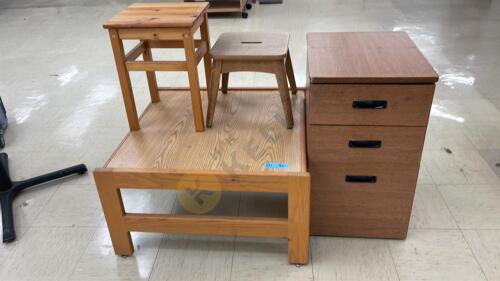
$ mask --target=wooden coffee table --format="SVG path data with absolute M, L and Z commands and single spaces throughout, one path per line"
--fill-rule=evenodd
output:
M 188 89 L 160 91 L 161 100 L 157 103 L 151 103 L 140 118 L 141 130 L 129 132 L 104 166 L 94 171 L 94 176 L 115 251 L 119 255 L 130 256 L 134 251 L 130 231 L 184 233 L 214 235 L 271 237 L 287 238 L 289 247 L 288 259 L 291 264 L 308 264 L 310 179 L 306 163 L 304 101 L 303 90 L 291 97 L 295 127 L 291 130 L 283 126 L 284 118 L 278 90 L 231 90 L 231 95 L 223 95 L 219 100 L 220 115 L 215 116 L 218 125 L 200 135 L 196 133 L 190 120 Z M 189 189 L 213 191 L 288 193 L 288 218 L 277 218 L 195 215 L 125 213 L 120 191 L 124 188 L 147 189 L 175 189 L 180 191 Z M 203 106 L 206 106 L 206 93 L 203 92 Z

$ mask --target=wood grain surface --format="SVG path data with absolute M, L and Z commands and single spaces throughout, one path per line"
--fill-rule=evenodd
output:
M 345 153 L 340 153 L 339 157 L 330 161 L 316 158 L 317 153 L 309 158 L 309 167 L 311 175 L 311 235 L 325 235 L 359 237 L 369 237 L 402 239 L 406 237 L 416 185 L 420 163 L 421 151 L 422 144 L 416 145 L 413 152 L 400 152 L 406 159 L 392 155 L 387 152 L 371 152 L 363 162 L 358 156 Z M 349 182 L 345 180 L 347 175 L 362 176 L 376 176 L 376 182 L 370 183 Z
M 239 60 L 256 60 L 273 60 L 285 58 L 288 50 L 289 33 L 283 32 L 268 33 L 264 32 L 226 32 L 221 34 L 211 50 L 212 57 L 217 59 L 232 60 L 230 59 Z
M 403 85 L 399 84 L 311 84 L 311 91 L 309 97 L 308 120 L 310 124 L 331 125 L 371 125 L 394 126 L 427 126 L 434 93 L 434 84 L 407 84 Z M 353 108 L 353 101 L 387 101 L 387 106 L 383 109 L 371 109 Z
M 317 165 L 332 163 L 344 163 L 348 162 L 354 164 L 362 162 L 367 162 L 376 165 L 380 163 L 418 163 L 424 143 L 426 128 L 422 127 L 370 126 L 317 126 L 311 125 L 307 127 L 308 137 L 308 155 L 313 163 Z M 349 142 L 380 141 L 380 147 L 361 147 Z
M 357 32 L 353 33 L 311 33 L 307 35 L 308 49 L 309 89 L 307 103 L 308 124 L 307 131 L 308 153 L 308 166 L 311 176 L 311 235 L 324 235 L 404 239 L 407 233 L 428 120 L 431 108 L 437 74 L 405 32 Z
M 332 190 L 312 190 L 311 197 L 311 235 L 343 236 L 352 237 L 370 237 L 379 238 L 402 239 L 406 238 L 414 194 L 411 192 L 384 192 L 376 189 L 377 187 L 367 185 L 365 188 L 343 188 L 332 186 Z
M 120 168 L 143 169 L 151 168 L 249 172 L 266 171 L 264 164 L 268 162 L 288 164 L 288 169 L 277 169 L 276 172 L 306 172 L 304 113 L 304 92 L 291 96 L 295 127 L 291 130 L 286 128 L 279 94 L 277 90 L 257 91 L 231 91 L 231 95 L 219 95 L 217 108 L 220 114 L 215 115 L 214 126 L 202 133 L 196 133 L 193 126 L 189 90 L 172 90 L 170 91 L 160 91 L 161 102 L 150 104 L 140 119 L 141 130 L 129 133 L 108 161 L 106 168 Z M 206 92 L 203 91 L 203 106 L 206 110 Z
M 311 83 L 435 83 L 438 79 L 438 75 L 410 38 L 405 32 L 330 32 L 326 33 L 307 33 L 308 53 L 308 64 Z
M 209 4 L 206 2 L 199 2 L 195 3 L 138 3 L 130 5 L 127 9 L 123 10 L 106 22 L 103 26 L 105 28 L 158 28 L 181 27 L 191 27 L 200 16 L 204 14 L 207 9 Z

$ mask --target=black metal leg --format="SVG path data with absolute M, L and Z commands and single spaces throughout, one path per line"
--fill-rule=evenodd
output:
M 7 191 L 11 189 L 13 184 L 10 178 L 9 172 L 8 159 L 8 155 L 5 153 L 0 153 L 0 192 Z
M 0 153 L 0 164 L 4 169 L 7 174 L 9 174 L 8 158 L 8 154 L 6 153 Z
M 22 181 L 14 182 L 13 189 L 16 195 L 21 191 L 32 186 L 47 182 L 61 178 L 74 174 L 83 174 L 88 171 L 84 164 L 80 164 L 74 166 L 56 171 L 28 179 Z
M 5 153 L 0 153 L 0 202 L 2 214 L 3 242 L 5 243 L 14 241 L 16 236 L 15 234 L 13 216 L 13 200 L 18 193 L 27 188 L 64 177 L 74 174 L 83 174 L 87 171 L 87 167 L 83 164 L 76 165 L 68 168 L 63 169 L 25 180 L 16 182 L 12 182 L 9 174 L 8 161 L 8 155 Z
M 3 239 L 4 244 L 5 243 L 14 241 L 16 237 L 14 228 L 13 211 L 13 197 L 11 191 L 0 192 L 0 202 L 2 214 Z

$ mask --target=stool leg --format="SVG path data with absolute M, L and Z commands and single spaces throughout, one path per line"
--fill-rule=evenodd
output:
M 283 62 L 284 61 L 280 61 L 275 64 L 275 73 L 277 81 L 281 99 L 282 104 L 288 129 L 292 129 L 294 125 L 293 116 L 288 88 L 286 76 L 285 66 Z
M 214 60 L 214 66 L 212 70 L 211 87 L 209 93 L 209 103 L 207 113 L 207 127 L 212 127 L 214 113 L 216 105 L 217 97 L 219 88 L 219 84 L 222 68 L 222 61 L 218 60 Z
M 223 94 L 227 94 L 228 88 L 229 73 L 223 73 L 222 76 L 222 87 L 221 89 Z
M 201 39 L 206 42 L 207 46 L 207 50 L 204 56 L 204 66 L 206 82 L 206 86 L 207 92 L 209 91 L 210 87 L 210 78 L 212 70 L 211 68 L 212 68 L 211 64 L 212 64 L 210 52 L 210 41 L 209 34 L 208 21 L 208 17 L 207 13 L 205 13 L 204 18 L 204 20 L 200 27 L 201 35 Z
M 160 102 L 160 98 L 155 73 L 154 71 L 146 71 L 147 80 L 149 88 L 152 103 Z M 151 49 L 147 41 L 143 41 L 144 46 L 145 48 L 145 52 L 143 53 L 143 57 L 144 61 L 153 61 Z
M 197 64 L 193 34 L 184 34 L 183 42 L 185 51 L 186 60 L 190 86 L 192 107 L 194 119 L 195 127 L 196 131 L 200 132 L 204 131 L 203 111 L 200 90 L 198 75 Z
M 295 79 L 294 74 L 292 63 L 289 50 L 287 51 L 286 64 L 286 70 L 292 94 L 296 94 L 297 92 L 297 88 Z
M 115 61 L 124 102 L 130 130 L 134 131 L 140 129 L 139 121 L 138 117 L 132 88 L 129 75 L 125 65 L 125 54 L 123 45 L 122 40 L 118 37 L 118 33 L 116 29 L 110 29 L 109 33 Z

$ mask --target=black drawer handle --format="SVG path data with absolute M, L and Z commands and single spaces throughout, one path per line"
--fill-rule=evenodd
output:
M 352 148 L 380 148 L 382 143 L 381 141 L 377 140 L 350 140 L 348 144 L 349 147 Z
M 352 102 L 352 106 L 353 108 L 362 109 L 385 109 L 387 106 L 387 101 L 385 100 L 357 100 Z
M 346 179 L 345 177 L 346 182 L 350 182 L 367 183 L 375 183 L 377 179 L 377 177 L 375 176 L 371 176 L 353 175 L 346 175 Z

